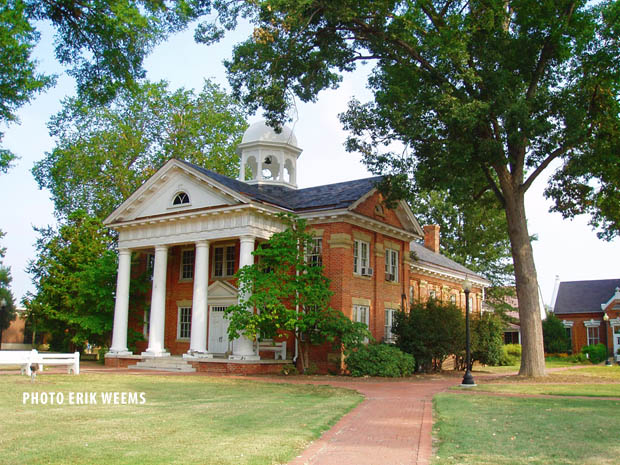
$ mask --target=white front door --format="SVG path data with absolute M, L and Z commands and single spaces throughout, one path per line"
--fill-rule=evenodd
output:
M 614 325 L 613 330 L 614 335 L 613 333 L 614 339 L 613 337 L 614 347 L 613 345 L 614 355 L 617 360 L 618 359 L 620 354 L 618 354 L 618 350 L 620 347 L 620 327 Z
M 224 311 L 228 306 L 219 306 L 213 305 L 210 306 L 209 319 L 209 326 L 208 349 L 209 353 L 221 354 L 226 353 L 229 347 L 229 343 L 227 331 L 230 322 L 225 318 Z

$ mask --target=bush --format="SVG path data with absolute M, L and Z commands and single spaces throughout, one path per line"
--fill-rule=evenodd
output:
M 365 376 L 396 377 L 402 377 L 411 375 L 414 371 L 415 365 L 414 357 L 401 351 L 396 347 L 385 344 L 368 344 L 350 352 L 346 358 L 346 364 L 351 375 L 356 377 Z
M 548 313 L 546 319 L 542 322 L 543 330 L 544 349 L 546 353 L 565 353 L 571 351 L 571 342 L 569 337 L 567 336 L 565 327 L 560 319 L 552 313 Z
M 502 358 L 504 322 L 496 315 L 491 313 L 484 313 L 479 315 L 474 315 L 471 321 L 471 334 L 472 338 L 471 345 L 471 355 L 472 363 L 477 361 L 484 365 L 498 366 Z
M 508 344 L 503 346 L 499 364 L 501 366 L 507 366 L 518 365 L 520 361 L 521 357 L 521 344 Z
M 570 359 L 570 361 L 573 363 L 585 363 L 590 361 L 586 356 L 586 355 L 582 353 L 580 353 L 573 355 Z
M 600 343 L 599 344 L 593 345 L 584 346 L 581 352 L 588 357 L 591 363 L 597 364 L 607 359 L 607 349 L 604 344 Z
M 446 358 L 463 351 L 465 346 L 465 328 L 463 312 L 455 306 L 450 304 L 444 304 L 434 299 L 430 299 L 426 302 L 412 305 L 409 313 L 400 312 L 396 314 L 395 323 L 392 331 L 396 336 L 396 344 L 402 351 L 412 355 L 421 371 L 439 371 Z

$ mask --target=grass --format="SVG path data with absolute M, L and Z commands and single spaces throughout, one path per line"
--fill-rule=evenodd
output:
M 351 391 L 324 386 L 296 385 L 209 377 L 95 374 L 82 374 L 78 376 L 45 374 L 38 377 L 33 385 L 25 375 L 0 375 L 0 416 L 3 420 L 0 442 L 1 464 L 146 464 L 257 465 L 285 463 L 363 399 L 359 394 Z M 144 392 L 146 403 L 142 405 L 102 405 L 99 397 L 101 392 Z M 22 405 L 23 394 L 33 392 L 63 392 L 65 397 L 63 405 Z M 98 405 L 69 405 L 69 392 L 93 392 L 97 392 Z
M 514 372 L 518 372 L 520 368 L 520 362 L 516 363 L 518 364 L 506 366 L 474 366 L 474 370 L 483 373 L 504 374 Z M 546 368 L 574 367 L 580 365 L 565 358 L 557 357 L 548 357 L 545 361 Z M 589 362 L 585 362 L 587 365 Z
M 620 445 L 617 440 L 617 432 L 620 428 L 620 401 L 609 401 L 582 399 L 544 399 L 493 397 L 471 394 L 466 395 L 445 393 L 435 396 L 435 435 L 440 441 L 432 465 L 606 465 L 617 464 L 620 453 Z

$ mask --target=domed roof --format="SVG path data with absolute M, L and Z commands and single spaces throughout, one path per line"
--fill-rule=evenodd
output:
M 277 134 L 274 129 L 267 125 L 265 120 L 252 124 L 245 132 L 242 139 L 242 144 L 253 142 L 267 142 L 288 144 L 297 147 L 297 140 L 291 128 L 283 125 L 281 133 Z

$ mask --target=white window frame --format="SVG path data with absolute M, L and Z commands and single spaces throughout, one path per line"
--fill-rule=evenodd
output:
M 180 271 L 179 277 L 179 281 L 192 281 L 194 276 L 195 258 L 195 249 L 191 248 L 186 248 L 181 250 Z M 192 259 L 190 264 L 185 263 L 185 259 L 186 253 L 190 252 L 192 253 Z M 184 268 L 187 264 L 190 268 Z
M 150 328 L 150 310 L 144 310 L 143 321 L 143 336 L 148 340 Z
M 173 196 L 170 204 L 171 208 L 175 208 L 191 206 L 191 199 L 189 195 L 186 191 L 180 190 L 182 191 L 177 191 Z M 181 196 L 183 194 L 187 197 L 187 202 L 183 202 L 175 204 L 175 199 L 176 201 L 177 197 Z
M 596 326 L 592 325 L 586 327 L 587 333 L 587 345 L 591 345 L 600 343 L 601 342 L 600 331 L 600 326 Z M 590 330 L 596 330 L 596 337 L 590 335 Z
M 236 252 L 236 247 L 233 243 L 229 245 L 222 245 L 214 246 L 213 259 L 213 265 L 212 276 L 215 278 L 228 278 L 233 276 L 235 272 Z M 217 274 L 217 261 L 218 263 L 217 254 L 217 250 L 222 250 L 221 274 Z M 228 266 L 229 262 L 231 262 L 228 258 L 228 252 L 229 248 L 233 250 L 232 255 L 232 273 L 230 274 L 227 272 L 229 271 Z
M 311 266 L 323 266 L 322 259 L 322 250 L 323 252 L 322 243 L 322 237 L 314 237 L 311 242 L 311 249 L 306 251 L 306 263 Z
M 177 316 L 177 340 L 190 340 L 191 336 L 191 330 L 192 308 L 191 306 L 179 306 Z M 187 336 L 182 335 L 186 332 Z
M 361 272 L 362 268 L 366 269 L 370 267 L 370 243 L 362 240 L 354 239 L 354 274 L 361 276 Z
M 399 259 L 399 251 L 394 249 L 387 248 L 385 251 L 385 266 L 386 280 L 397 283 L 399 282 L 399 265 L 398 267 Z M 393 275 L 395 279 L 387 279 L 387 275 Z
M 429 299 L 437 299 L 437 294 L 436 290 L 429 290 Z
M 391 308 L 385 308 L 384 335 L 384 342 L 392 343 L 395 342 L 395 336 L 392 332 L 394 321 L 394 316 L 398 310 Z
M 365 324 L 369 330 L 369 325 L 370 307 L 367 305 L 359 305 L 355 304 L 357 305 L 353 305 L 353 313 L 352 318 L 354 322 L 360 322 Z M 365 338 L 364 342 L 368 344 L 368 338 Z
M 155 253 L 147 253 L 146 256 L 146 272 L 149 276 L 149 278 L 152 282 L 154 273 Z

